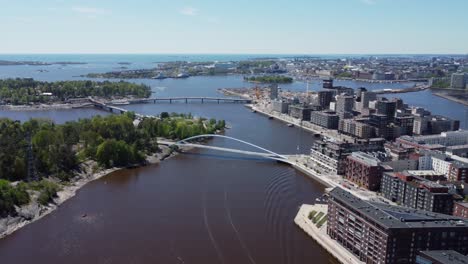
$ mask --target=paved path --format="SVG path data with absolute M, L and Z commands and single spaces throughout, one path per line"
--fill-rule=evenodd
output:
M 359 198 L 365 200 L 380 201 L 380 196 L 379 198 L 375 192 L 360 189 L 352 186 L 353 184 L 345 179 L 339 175 L 329 175 L 317 173 L 314 169 L 306 166 L 308 157 L 307 155 L 295 155 L 293 156 L 287 156 L 290 160 L 290 164 L 295 168 L 301 171 L 313 179 L 325 185 L 325 186 L 333 188 L 336 187 L 342 188 Z M 344 183 L 346 183 L 347 188 L 343 187 Z
M 339 261 L 344 264 L 363 264 L 364 262 L 360 261 L 357 257 L 344 248 L 341 244 L 334 240 L 329 237 L 326 232 L 327 224 L 322 225 L 321 228 L 317 228 L 317 227 L 308 217 L 309 213 L 313 210 L 318 212 L 322 212 L 327 213 L 328 205 L 307 205 L 305 204 L 301 206 L 299 211 L 294 220 L 295 223 Z
M 262 107 L 258 105 L 248 105 L 246 106 L 256 111 L 265 115 L 270 116 L 276 119 L 290 124 L 294 124 L 296 126 L 313 133 L 319 134 L 326 137 L 331 138 L 335 140 L 343 141 L 354 142 L 354 138 L 340 133 L 336 130 L 327 129 L 313 124 L 309 122 L 305 121 L 301 121 L 288 115 L 282 114 L 266 109 L 266 107 Z

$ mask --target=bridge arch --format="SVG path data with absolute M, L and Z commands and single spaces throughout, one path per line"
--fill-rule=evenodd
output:
M 188 141 L 203 138 L 222 138 L 231 140 L 242 143 L 244 144 L 266 152 L 266 154 L 270 154 L 274 156 L 270 157 L 272 159 L 287 161 L 289 159 L 288 158 L 284 156 L 264 148 L 249 142 L 232 137 L 222 135 L 212 134 L 203 134 L 205 135 L 200 135 L 187 138 L 179 141 L 174 144 L 177 145 L 183 145 L 184 143 L 188 143 Z

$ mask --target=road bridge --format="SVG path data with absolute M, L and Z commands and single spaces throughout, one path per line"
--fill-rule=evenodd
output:
M 176 102 L 189 103 L 193 102 L 210 103 L 236 103 L 247 104 L 252 102 L 252 100 L 248 99 L 237 98 L 215 97 L 157 97 L 159 98 L 136 99 L 127 100 L 130 104 L 147 103 L 167 102 L 171 104 Z
M 113 105 L 91 98 L 88 98 L 91 104 L 95 107 L 104 111 L 107 111 L 113 113 L 120 114 L 124 114 L 128 112 L 129 112 L 129 110 Z M 140 120 L 146 116 L 136 113 L 135 114 L 136 118 Z

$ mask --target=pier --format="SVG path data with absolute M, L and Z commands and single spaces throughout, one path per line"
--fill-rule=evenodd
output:
M 392 88 L 386 89 L 377 90 L 371 91 L 377 94 L 387 94 L 406 93 L 423 91 L 429 88 L 429 86 L 425 85 L 419 85 L 421 86 L 416 86 L 412 87 L 397 89 L 390 89 Z

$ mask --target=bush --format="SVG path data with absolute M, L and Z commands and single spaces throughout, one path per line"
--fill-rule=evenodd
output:
M 315 216 L 317 212 L 315 211 L 311 211 L 308 216 L 309 219 L 311 219 Z
M 324 214 L 323 212 L 319 212 L 312 220 L 312 221 L 315 225 L 321 218 Z
M 53 201 L 53 198 L 57 197 L 57 193 L 60 189 L 60 188 L 56 183 L 46 180 L 40 180 L 42 181 L 28 183 L 31 189 L 41 192 L 38 198 L 38 202 L 43 205 L 46 205 Z
M 4 216 L 10 214 L 15 213 L 15 210 L 14 206 L 20 206 L 24 204 L 27 204 L 30 200 L 29 194 L 27 193 L 26 188 L 24 184 L 19 184 L 16 186 L 12 186 L 10 182 L 6 180 L 0 180 L 0 215 Z
M 130 146 L 123 141 L 119 141 L 112 139 L 111 140 L 107 140 L 100 144 L 97 150 L 96 157 L 99 164 L 107 168 L 115 166 L 125 166 L 133 163 L 140 162 L 143 158 L 142 156 L 134 146 Z

